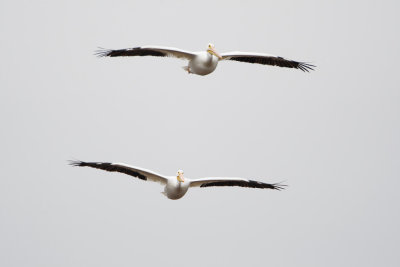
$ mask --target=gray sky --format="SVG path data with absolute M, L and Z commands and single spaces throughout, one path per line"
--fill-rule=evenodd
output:
M 400 96 L 398 14 L 398 1 L 268 1 L 240 3 L 236 1 L 199 1 L 194 4 L 181 1 L 4 1 L 0 3 L 0 117 L 2 124 L 0 135 L 0 266 L 9 266 L 267 266 L 399 266 L 400 226 L 399 205 L 400 144 L 399 109 Z M 187 63 L 178 59 L 146 58 L 97 58 L 92 54 L 96 47 L 123 48 L 149 44 L 172 46 L 195 51 L 204 50 L 211 41 L 219 52 L 236 50 L 268 53 L 317 64 L 316 71 L 308 74 L 295 70 L 233 62 L 221 62 L 214 73 L 204 77 L 187 74 L 180 68 Z M 283 191 L 224 188 L 191 189 L 183 199 L 172 202 L 159 193 L 163 187 L 124 175 L 67 166 L 66 160 L 74 158 L 89 161 L 123 162 L 171 175 L 181 168 L 190 179 L 208 176 L 239 176 L 269 182 L 285 181 L 290 186 Z

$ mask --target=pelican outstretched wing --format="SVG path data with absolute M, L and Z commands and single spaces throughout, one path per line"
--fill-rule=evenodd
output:
M 100 57 L 112 57 L 133 56 L 145 56 L 168 57 L 172 57 L 190 60 L 194 58 L 196 55 L 195 53 L 171 47 L 153 46 L 149 45 L 149 46 L 136 47 L 132 48 L 113 50 L 100 48 L 99 50 L 95 51 L 95 54 Z
M 118 172 L 122 173 L 147 181 L 147 180 L 155 182 L 158 182 L 162 184 L 167 184 L 168 177 L 161 175 L 149 170 L 132 166 L 122 163 L 95 162 L 71 161 L 70 160 L 70 165 L 74 166 L 85 167 L 90 167 L 107 171 L 112 172 Z
M 310 70 L 314 70 L 314 65 L 307 63 L 286 59 L 282 57 L 267 54 L 248 52 L 240 52 L 237 51 L 233 52 L 221 53 L 222 60 L 230 60 L 242 62 L 252 63 L 259 64 L 276 66 L 290 68 L 294 68 L 299 69 L 305 72 L 309 72 Z
M 280 183 L 271 184 L 242 178 L 238 178 L 216 177 L 211 177 L 209 178 L 205 178 L 195 179 L 191 180 L 190 186 L 193 187 L 202 187 L 225 186 L 236 186 L 253 188 L 268 189 L 282 190 L 287 185 L 278 184 Z

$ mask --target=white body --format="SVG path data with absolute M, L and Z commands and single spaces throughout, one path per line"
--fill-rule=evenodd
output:
M 179 182 L 175 176 L 173 177 L 169 177 L 169 178 L 163 192 L 165 196 L 166 196 L 170 199 L 176 200 L 181 198 L 185 195 L 188 190 L 190 185 L 190 181 L 186 178 L 184 182 Z
M 218 64 L 219 59 L 215 56 L 211 54 L 206 51 L 201 51 L 203 52 L 197 52 L 195 57 L 191 60 L 189 62 L 188 67 L 189 67 L 188 71 L 195 74 L 200 75 L 205 75 L 209 74 L 215 70 Z

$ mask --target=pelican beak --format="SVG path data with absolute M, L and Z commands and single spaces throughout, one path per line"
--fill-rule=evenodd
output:
M 216 51 L 214 47 L 211 47 L 210 49 L 209 47 L 207 51 L 213 55 L 214 55 L 220 59 L 221 60 L 222 58 L 220 54 Z
M 179 182 L 184 182 L 184 179 L 179 175 L 178 174 L 177 178 Z

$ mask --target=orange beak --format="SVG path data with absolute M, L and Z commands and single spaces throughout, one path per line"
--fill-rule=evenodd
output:
M 210 49 L 209 47 L 207 51 L 211 54 L 214 55 L 220 59 L 221 60 L 222 58 L 220 54 L 216 51 L 214 47 L 211 47 Z

